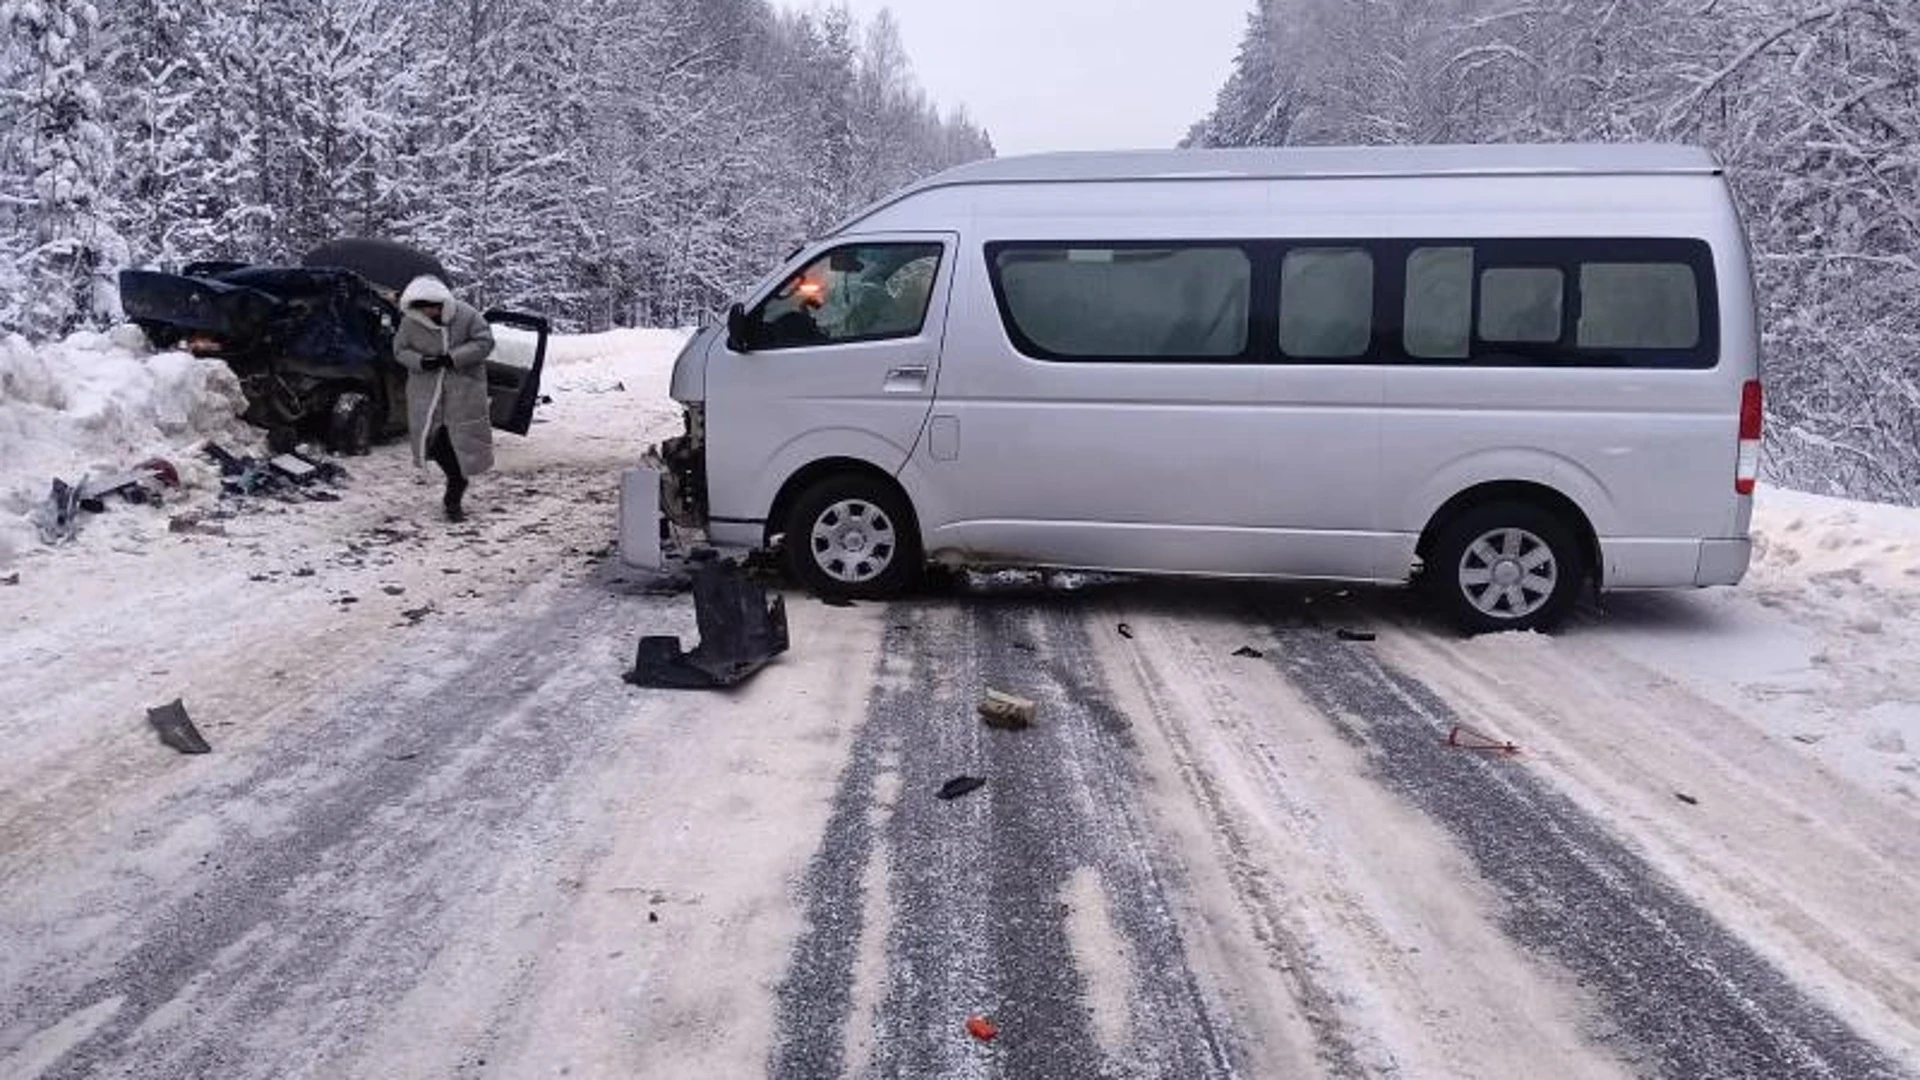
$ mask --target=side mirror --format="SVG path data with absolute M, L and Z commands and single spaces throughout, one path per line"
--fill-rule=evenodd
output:
M 746 338 L 747 320 L 742 304 L 734 303 L 729 308 L 727 314 L 727 324 L 726 345 L 729 350 L 736 353 L 746 353 L 751 351 L 747 346 Z

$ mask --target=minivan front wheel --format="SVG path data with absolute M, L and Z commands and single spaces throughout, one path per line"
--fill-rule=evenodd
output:
M 1450 618 L 1470 633 L 1546 629 L 1557 625 L 1569 613 L 1588 574 L 1584 556 L 1567 525 L 1549 511 L 1524 503 L 1499 503 L 1477 507 L 1462 514 L 1442 529 L 1425 564 L 1423 581 L 1429 595 Z
M 815 594 L 830 598 L 887 598 L 908 591 L 920 575 L 922 559 L 916 528 L 902 498 L 886 484 L 856 474 L 826 478 L 805 490 L 795 502 L 786 526 L 785 549 L 789 564 L 798 581 Z

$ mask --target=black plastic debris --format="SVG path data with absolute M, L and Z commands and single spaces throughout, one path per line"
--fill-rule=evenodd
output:
M 1232 655 L 1236 657 L 1257 659 L 1264 658 L 1264 653 L 1260 650 L 1247 646 L 1243 646 L 1236 650 Z
M 1134 639 L 1134 633 L 1130 625 L 1124 622 L 1118 624 L 1117 631 L 1122 638 L 1130 640 Z
M 1698 806 L 1700 801 L 1697 798 L 1689 794 L 1680 792 L 1675 792 L 1675 797 L 1684 804 Z
M 640 687 L 678 689 L 713 689 L 736 685 L 790 648 L 784 601 L 748 579 L 736 563 L 715 560 L 701 565 L 694 574 L 692 587 L 700 642 L 692 651 L 683 651 L 677 636 L 643 636 L 637 646 L 634 668 L 623 677 L 628 683 Z
M 148 721 L 156 731 L 163 744 L 183 754 L 205 754 L 211 752 L 211 748 L 189 718 L 181 700 L 177 699 L 169 704 L 148 710 Z
M 71 485 L 56 477 L 51 483 L 48 498 L 36 511 L 35 516 L 42 541 L 48 544 L 58 544 L 73 539 L 78 529 L 77 516 L 81 509 L 84 481 L 79 485 Z
M 203 453 L 219 467 L 222 477 L 222 492 L 228 496 L 276 495 L 291 499 L 306 498 L 312 501 L 338 501 L 336 497 L 309 490 L 313 484 L 330 484 L 346 479 L 346 471 L 337 464 L 295 451 L 280 453 L 266 460 L 236 454 L 211 441 L 203 447 Z
M 986 785 L 986 779 L 969 776 L 958 776 L 948 781 L 935 793 L 937 798 L 946 801 L 957 799 Z
M 1374 632 L 1344 628 L 1340 628 L 1336 632 L 1338 638 L 1343 641 L 1354 642 L 1372 642 L 1376 640 L 1377 636 Z

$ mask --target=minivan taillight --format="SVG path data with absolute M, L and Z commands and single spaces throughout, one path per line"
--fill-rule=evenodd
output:
M 1751 495 L 1755 492 L 1760 456 L 1763 427 L 1763 399 L 1762 384 L 1757 380 L 1749 380 L 1743 386 L 1739 425 L 1739 438 L 1735 490 L 1738 495 Z

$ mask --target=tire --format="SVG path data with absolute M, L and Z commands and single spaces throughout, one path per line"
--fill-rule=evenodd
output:
M 1529 503 L 1506 502 L 1483 505 L 1466 511 L 1445 524 L 1437 536 L 1422 574 L 1422 587 L 1439 612 L 1470 634 L 1552 629 L 1570 613 L 1590 572 L 1574 530 L 1558 515 Z
M 337 395 L 328 414 L 327 441 L 329 450 L 336 455 L 362 456 L 370 451 L 374 434 L 374 419 L 371 399 L 363 393 L 348 391 Z
M 825 478 L 805 490 L 795 502 L 787 520 L 784 549 L 792 575 L 808 590 L 827 599 L 885 599 L 905 594 L 918 583 L 924 566 L 916 524 L 904 499 L 889 484 L 856 474 L 842 474 Z

